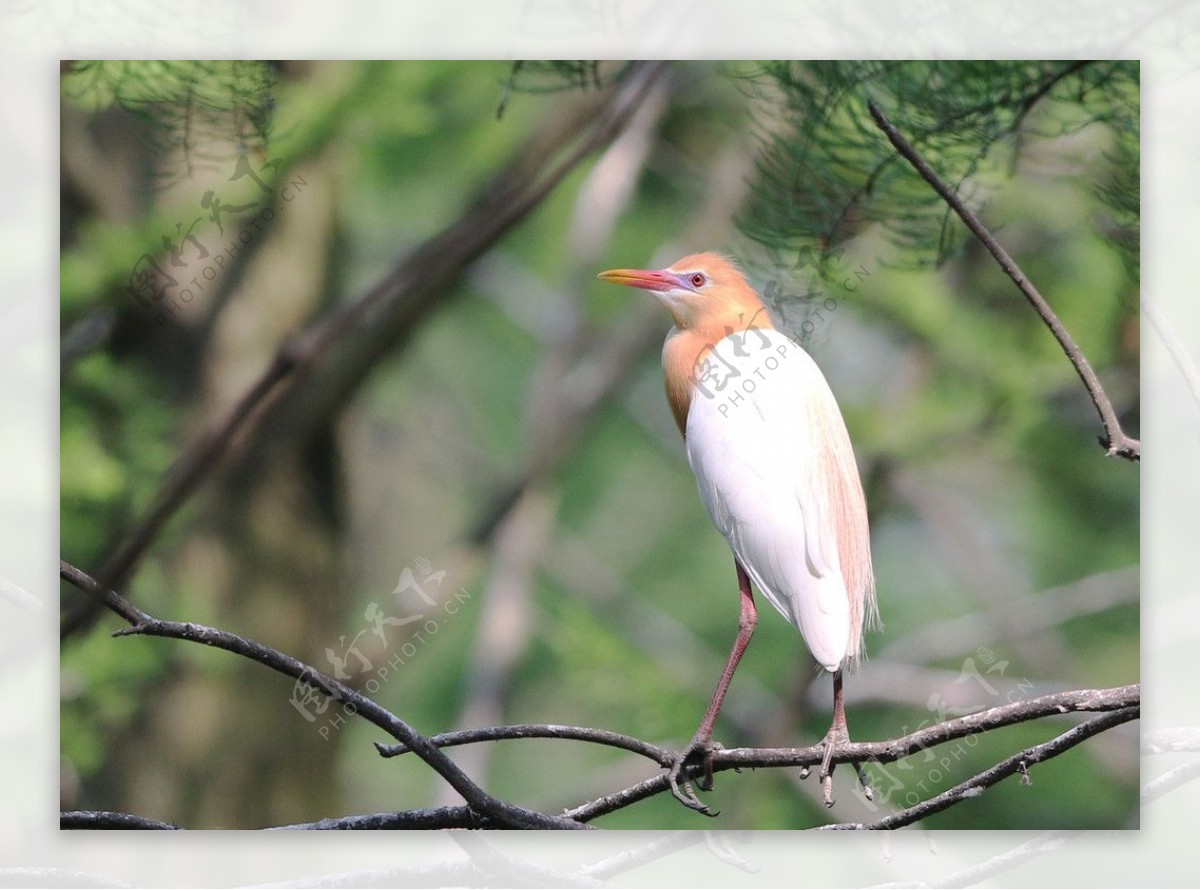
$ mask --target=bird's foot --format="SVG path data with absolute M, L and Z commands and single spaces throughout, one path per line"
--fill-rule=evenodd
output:
M 832 791 L 832 775 L 835 765 L 832 760 L 839 748 L 850 744 L 850 738 L 845 724 L 832 726 L 823 741 L 823 753 L 819 776 L 821 782 L 823 802 L 827 808 L 832 807 L 834 803 Z M 873 792 L 867 775 L 861 762 L 850 762 L 855 770 L 865 798 L 869 801 L 873 799 Z M 802 778 L 808 775 L 807 769 L 802 772 Z
M 710 738 L 697 735 L 677 756 L 668 774 L 668 778 L 673 796 L 684 805 L 704 815 L 716 817 L 717 813 L 712 811 L 697 798 L 691 779 L 687 776 L 698 762 L 703 765 L 703 774 L 695 781 L 701 790 L 710 791 L 713 786 L 713 752 L 716 746 Z

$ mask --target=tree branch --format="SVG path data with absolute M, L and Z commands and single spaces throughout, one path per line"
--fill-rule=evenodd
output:
M 413 751 L 467 800 L 467 807 L 444 807 L 332 819 L 286 827 L 297 829 L 438 828 L 455 827 L 582 828 L 592 820 L 667 790 L 670 786 L 665 772 L 554 817 L 498 800 L 478 786 L 440 750 L 464 744 L 526 738 L 568 739 L 602 745 L 644 756 L 664 770 L 674 764 L 677 753 L 645 741 L 608 730 L 547 724 L 494 727 L 446 733 L 428 738 L 367 697 L 291 657 L 238 635 L 197 624 L 161 620 L 145 613 L 74 566 L 60 562 L 60 577 L 92 596 L 129 623 L 113 636 L 142 635 L 188 640 L 238 654 L 299 681 L 309 683 L 353 707 L 353 712 L 398 739 L 400 745 L 376 745 L 384 757 Z M 892 762 L 945 742 L 1044 717 L 1074 712 L 1100 712 L 1101 716 L 1084 722 L 1047 743 L 1028 748 L 946 792 L 874 823 L 827 826 L 853 829 L 900 827 L 977 795 L 1005 777 L 1064 752 L 1100 732 L 1140 716 L 1140 684 L 1121 687 L 1060 692 L 952 719 L 887 741 L 849 743 L 835 752 L 834 763 Z M 822 745 L 800 748 L 716 748 L 712 758 L 712 772 L 750 768 L 810 767 L 822 762 Z M 179 827 L 130 815 L 98 813 L 62 813 L 64 828 Z M 698 778 L 702 765 L 690 769 L 689 778 Z
M 1138 708 L 1140 701 L 1140 685 L 1112 689 L 1063 692 L 998 707 L 924 728 L 897 739 L 879 742 L 851 743 L 839 749 L 834 758 L 833 763 L 892 762 L 936 745 L 960 738 L 1051 715 L 1079 711 L 1119 711 Z M 804 748 L 717 749 L 713 754 L 713 772 L 744 768 L 811 767 L 820 763 L 823 756 L 822 745 Z M 564 816 L 588 821 L 667 790 L 670 786 L 665 775 L 659 775 L 631 787 L 567 811 Z M 688 779 L 698 779 L 703 768 L 699 765 L 689 771 Z
M 589 113 L 592 124 L 580 138 L 580 122 L 574 121 L 545 146 L 525 146 L 514 163 L 485 189 L 482 200 L 448 228 L 419 246 L 361 299 L 319 320 L 281 345 L 270 365 L 221 421 L 193 442 L 170 472 L 147 511 L 106 562 L 98 576 L 104 588 L 120 588 L 165 525 L 224 456 L 251 416 L 263 419 L 263 408 L 292 396 L 327 356 L 334 344 L 354 331 L 365 331 L 369 341 L 354 348 L 354 366 L 336 368 L 338 398 L 343 397 L 364 378 L 371 361 L 397 344 L 397 326 L 408 327 L 452 285 L 457 275 L 542 202 L 594 149 L 610 140 L 624 126 L 664 69 L 665 63 L 637 63 L 603 108 Z M 86 613 L 64 623 L 61 633 L 64 638 L 88 622 Z M 555 165 L 555 156 L 572 142 L 575 146 Z
M 897 150 L 948 204 L 986 248 L 1035 309 L 1057 340 L 1083 382 L 1104 426 L 1105 436 L 1100 440 L 1109 456 L 1118 456 L 1135 461 L 1140 461 L 1140 441 L 1125 434 L 1113 406 L 1090 363 L 1044 298 L 1011 257 L 973 213 L 887 118 L 875 102 L 868 100 L 868 108 L 874 121 Z
M 324 819 L 309 823 L 301 823 L 277 827 L 268 830 L 421 830 L 458 828 L 465 829 L 476 829 L 497 827 L 493 822 L 468 806 L 448 806 L 405 811 L 355 815 L 338 818 Z
M 1035 763 L 1051 757 L 1104 730 L 1137 717 L 1140 705 L 1140 684 L 1110 689 L 1061 692 L 997 707 L 923 728 L 897 739 L 875 742 L 853 742 L 839 749 L 834 758 L 835 763 L 893 762 L 931 747 L 965 737 L 1049 716 L 1075 712 L 1100 712 L 1113 719 L 1113 723 L 1086 722 L 1045 745 L 1032 747 L 980 775 L 989 777 L 994 770 L 1006 770 L 989 780 L 990 785 L 1019 769 L 1021 763 Z M 641 740 L 600 729 L 552 725 L 519 725 L 483 728 L 442 734 L 429 738 L 430 743 L 439 747 L 522 738 L 568 739 L 603 745 L 640 754 L 666 768 L 674 763 L 675 753 Z M 811 767 L 820 763 L 824 754 L 821 744 L 803 748 L 717 748 L 713 753 L 713 772 L 754 768 Z M 668 790 L 669 784 L 664 773 L 566 812 L 565 817 L 587 822 Z M 956 799 L 941 803 L 932 813 L 979 793 L 965 788 Z M 403 746 L 376 746 L 385 757 L 404 753 Z M 689 778 L 698 778 L 703 767 L 695 766 Z
M 495 823 L 468 806 L 453 806 L 368 814 L 361 814 L 268 828 L 263 830 L 277 831 L 292 830 L 373 830 L 450 829 L 455 828 L 476 829 L 497 827 Z M 157 820 L 133 814 L 108 811 L 70 811 L 60 813 L 60 830 L 96 830 L 131 829 L 154 830 L 185 830 L 176 823 Z
M 182 830 L 179 825 L 133 814 L 108 811 L 68 811 L 60 813 L 60 829 L 69 830 Z
M 665 768 L 673 764 L 675 756 L 674 752 L 637 738 L 606 730 L 586 727 L 545 724 L 522 724 L 448 732 L 429 737 L 430 743 L 440 748 L 503 740 L 539 738 L 582 741 L 603 745 L 638 754 Z M 409 749 L 404 745 L 385 745 L 377 742 L 376 747 L 383 757 L 392 757 L 407 753 Z
M 138 610 L 116 592 L 102 587 L 85 573 L 64 561 L 60 561 L 60 577 L 101 601 L 130 625 L 115 632 L 114 636 L 143 635 L 178 639 L 199 643 L 240 655 L 299 681 L 312 684 L 328 694 L 354 707 L 354 713 L 393 736 L 413 751 L 452 786 L 475 811 L 491 819 L 499 826 L 531 828 L 582 828 L 578 822 L 547 815 L 516 806 L 494 798 L 478 786 L 435 746 L 408 724 L 361 693 L 297 660 L 278 651 L 235 634 L 192 623 L 160 620 Z
M 1139 717 L 1140 706 L 1131 706 L 1092 718 L 1047 742 L 1027 748 L 992 767 L 932 798 L 871 823 L 843 823 L 821 826 L 821 830 L 883 830 L 904 827 L 965 800 L 980 796 L 985 789 L 1020 771 L 1026 784 L 1033 784 L 1027 767 L 1056 757 L 1096 734 Z

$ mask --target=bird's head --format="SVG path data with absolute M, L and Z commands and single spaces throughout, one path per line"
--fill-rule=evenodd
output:
M 602 280 L 648 291 L 670 312 L 679 330 L 745 329 L 749 327 L 771 327 L 771 322 L 759 297 L 732 261 L 718 254 L 705 252 L 686 256 L 669 267 L 659 270 L 613 269 L 597 275 Z

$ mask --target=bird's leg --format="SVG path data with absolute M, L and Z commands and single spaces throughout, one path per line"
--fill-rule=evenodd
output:
M 834 802 L 832 795 L 832 774 L 834 767 L 832 758 L 837 748 L 850 743 L 844 704 L 842 671 L 840 667 L 833 675 L 834 698 L 833 709 L 833 721 L 823 743 L 824 750 L 820 772 L 824 804 L 831 808 Z M 865 796 L 869 801 L 873 797 L 868 778 L 861 764 L 857 762 L 853 764 Z
M 735 671 L 750 640 L 757 621 L 757 614 L 752 593 L 750 579 L 739 562 L 735 559 L 740 595 L 739 629 L 725 668 L 715 690 L 707 711 L 691 742 L 680 752 L 668 775 L 673 795 L 684 805 L 707 815 L 712 815 L 704 804 L 699 801 L 691 787 L 691 781 L 682 777 L 688 762 L 698 754 L 702 757 L 704 772 L 703 780 L 699 783 L 702 790 L 711 790 L 713 784 L 712 767 L 712 734 L 716 719 Z

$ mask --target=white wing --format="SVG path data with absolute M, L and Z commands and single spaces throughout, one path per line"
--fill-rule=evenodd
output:
M 838 406 L 820 370 L 803 349 L 778 331 L 750 331 L 728 335 L 702 357 L 687 419 L 686 446 L 702 499 L 711 517 L 762 594 L 799 629 L 813 656 L 831 672 L 859 655 L 864 614 L 874 608 L 865 504 L 851 445 Z

